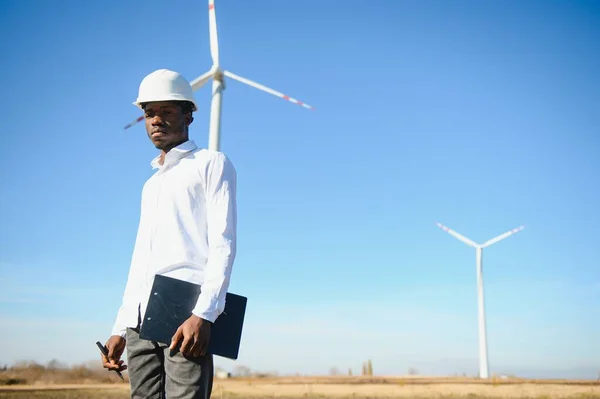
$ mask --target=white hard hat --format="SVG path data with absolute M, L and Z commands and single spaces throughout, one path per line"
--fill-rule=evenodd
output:
M 133 104 L 142 109 L 142 103 L 158 101 L 190 101 L 193 105 L 193 111 L 197 111 L 198 108 L 193 94 L 193 90 L 189 82 L 179 73 L 166 69 L 160 69 L 151 73 L 144 78 L 140 84 L 139 89 L 138 96 L 136 100 Z

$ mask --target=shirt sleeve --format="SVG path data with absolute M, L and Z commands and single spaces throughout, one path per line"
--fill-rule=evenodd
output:
M 112 328 L 111 335 L 118 335 L 125 338 L 127 326 L 137 322 L 139 301 L 139 293 L 141 289 L 141 284 L 144 280 L 144 273 L 143 269 L 144 261 L 145 247 L 149 243 L 144 224 L 145 220 L 144 215 L 144 209 L 143 192 L 142 194 L 142 201 L 140 215 L 140 219 L 129 272 L 121 303 L 114 323 Z
M 206 216 L 209 253 L 200 295 L 192 313 L 213 323 L 224 309 L 226 295 L 229 285 L 232 268 L 236 253 L 237 208 L 236 201 L 236 171 L 230 160 L 220 151 L 208 162 L 205 173 Z

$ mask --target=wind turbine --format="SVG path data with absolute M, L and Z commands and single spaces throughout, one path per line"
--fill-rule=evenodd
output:
M 308 109 L 313 109 L 313 107 L 303 102 L 258 83 L 235 74 L 227 70 L 221 69 L 219 58 L 219 47 L 214 0 L 208 0 L 209 31 L 210 45 L 210 52 L 213 64 L 209 70 L 192 81 L 190 83 L 194 91 L 198 90 L 212 78 L 212 94 L 210 118 L 208 148 L 212 150 L 219 150 L 220 146 L 220 136 L 221 115 L 223 91 L 225 87 L 224 77 L 227 77 L 286 100 Z M 145 118 L 141 116 L 124 127 L 127 129 L 133 126 Z
M 479 374 L 480 378 L 485 379 L 489 378 L 488 361 L 487 339 L 486 326 L 483 279 L 482 262 L 482 255 L 483 249 L 492 245 L 524 229 L 524 226 L 518 227 L 489 240 L 482 244 L 478 244 L 438 222 L 437 224 L 440 228 L 464 243 L 475 248 L 476 252 L 477 281 L 478 291 L 478 322 L 479 326 L 478 330 L 479 334 Z

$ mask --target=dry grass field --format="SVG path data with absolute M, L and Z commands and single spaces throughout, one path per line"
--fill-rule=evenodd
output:
M 267 398 L 298 399 L 352 398 L 356 399 L 411 398 L 496 399 L 504 398 L 571 399 L 585 399 L 600 398 L 600 381 L 500 379 L 483 380 L 464 378 L 391 377 L 356 377 L 336 376 L 334 377 L 283 377 L 215 379 L 212 398 L 217 399 L 263 399 Z M 114 373 L 109 373 L 101 369 L 90 369 L 82 366 L 69 369 L 48 369 L 42 366 L 30 365 L 26 367 L 9 369 L 0 373 L 0 398 L 38 399 L 125 399 L 129 398 L 129 387 L 127 382 L 121 382 Z

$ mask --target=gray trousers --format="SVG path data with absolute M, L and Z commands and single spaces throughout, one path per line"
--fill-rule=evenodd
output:
M 214 369 L 212 355 L 208 354 L 199 358 L 186 358 L 179 352 L 171 356 L 168 346 L 139 338 L 139 330 L 128 328 L 126 338 L 127 357 L 132 399 L 209 399 L 211 395 Z

